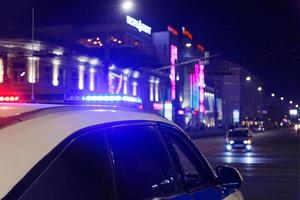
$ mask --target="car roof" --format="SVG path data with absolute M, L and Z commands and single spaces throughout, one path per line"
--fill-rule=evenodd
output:
M 23 113 L 32 111 L 44 108 L 56 107 L 60 105 L 50 104 L 42 104 L 24 103 L 0 103 L 0 117 L 4 117 L 15 116 Z
M 0 104 L 0 110 L 3 111 L 10 117 L 19 119 L 18 122 L 0 129 L 0 199 L 4 197 L 13 187 L 18 182 L 22 179 L 31 168 L 61 142 L 70 135 L 75 132 L 86 127 L 114 122 L 121 122 L 141 120 L 167 123 L 171 125 L 177 126 L 173 123 L 160 116 L 148 113 L 131 111 L 114 107 L 88 106 L 72 106 L 37 104 L 29 104 L 25 105 L 13 104 Z M 23 116 L 26 115 L 25 121 Z

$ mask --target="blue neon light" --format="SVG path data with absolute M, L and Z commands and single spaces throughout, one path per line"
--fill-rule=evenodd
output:
M 123 95 L 125 96 L 119 95 L 91 95 L 87 96 L 83 96 L 82 98 L 82 101 L 97 102 L 121 102 L 138 103 L 142 103 L 142 100 L 138 97 L 129 96 Z

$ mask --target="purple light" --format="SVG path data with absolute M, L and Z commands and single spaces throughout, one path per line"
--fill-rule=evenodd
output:
M 176 61 L 178 58 L 178 51 L 177 46 L 173 45 L 171 45 L 171 51 L 170 55 L 171 53 L 170 61 L 171 65 L 170 72 L 171 88 L 171 98 L 172 100 L 176 98 L 176 68 L 175 70 Z
M 178 110 L 178 114 L 180 115 L 184 115 L 184 110 Z
M 153 109 L 155 110 L 159 110 L 159 111 L 163 110 L 163 104 L 159 103 L 153 103 Z
M 200 68 L 199 64 L 195 64 L 194 69 L 194 74 L 192 74 L 190 78 L 191 92 L 191 103 L 192 107 L 196 109 L 199 108 L 199 80 Z
M 200 81 L 199 79 L 200 89 L 200 112 L 204 113 L 205 111 L 204 102 L 205 94 L 204 87 L 205 83 L 204 74 L 204 65 L 200 65 L 200 72 L 199 77 Z

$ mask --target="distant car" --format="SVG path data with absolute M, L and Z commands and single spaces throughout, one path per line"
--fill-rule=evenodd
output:
M 257 133 L 260 132 L 264 132 L 265 130 L 264 126 L 261 124 L 259 125 L 254 125 L 250 127 L 250 130 Z
M 244 149 L 251 152 L 253 140 L 253 135 L 251 131 L 249 129 L 245 128 L 235 128 L 237 129 L 229 130 L 228 133 L 227 131 L 225 144 L 227 152 L 228 151 L 230 151 L 234 149 Z
M 294 128 L 297 134 L 300 134 L 300 123 L 297 124 L 297 122 L 294 126 Z
M 0 103 L 0 199 L 9 200 L 83 200 L 92 199 L 107 200 L 120 199 L 124 200 L 157 199 L 195 200 L 199 199 L 222 200 L 242 200 L 243 196 L 239 190 L 242 183 L 242 177 L 236 169 L 226 166 L 218 166 L 215 173 L 209 164 L 189 138 L 177 125 L 161 117 L 146 113 L 133 111 L 112 106 L 99 106 L 59 105 Z

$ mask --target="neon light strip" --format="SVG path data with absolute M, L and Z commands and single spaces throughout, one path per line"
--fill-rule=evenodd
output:
M 200 87 L 200 112 L 205 113 L 205 108 L 204 104 L 205 94 L 204 87 L 205 83 L 204 74 L 204 65 L 200 65 L 200 72 L 199 77 L 200 81 L 199 79 Z
M 3 61 L 4 60 L 0 59 L 0 83 L 3 83 L 4 81 L 4 70 Z
M 137 82 L 133 82 L 132 85 L 132 94 L 133 96 L 137 96 Z
M 176 61 L 178 58 L 178 50 L 176 46 L 175 45 L 171 45 L 170 61 L 171 65 L 170 72 L 171 88 L 171 98 L 173 101 L 176 97 L 176 68 L 175 70 Z
M 90 78 L 89 87 L 90 91 L 94 91 L 95 89 L 95 74 L 96 70 L 94 68 L 90 68 L 89 73 L 90 73 L 89 76 L 90 74 Z
M 156 82 L 155 85 L 155 101 L 158 102 L 159 100 L 159 83 Z
M 150 92 L 149 90 L 150 94 L 150 101 L 154 101 L 154 83 L 152 82 L 150 82 Z
M 52 79 L 52 85 L 54 86 L 58 86 L 59 84 L 59 79 L 58 81 L 59 75 L 59 68 L 60 62 L 58 60 L 54 60 L 53 63 Z
M 79 77 L 78 85 L 78 89 L 83 90 L 84 88 L 84 71 L 85 67 L 82 65 L 79 66 L 79 70 L 78 77 L 79 75 L 78 79 Z

